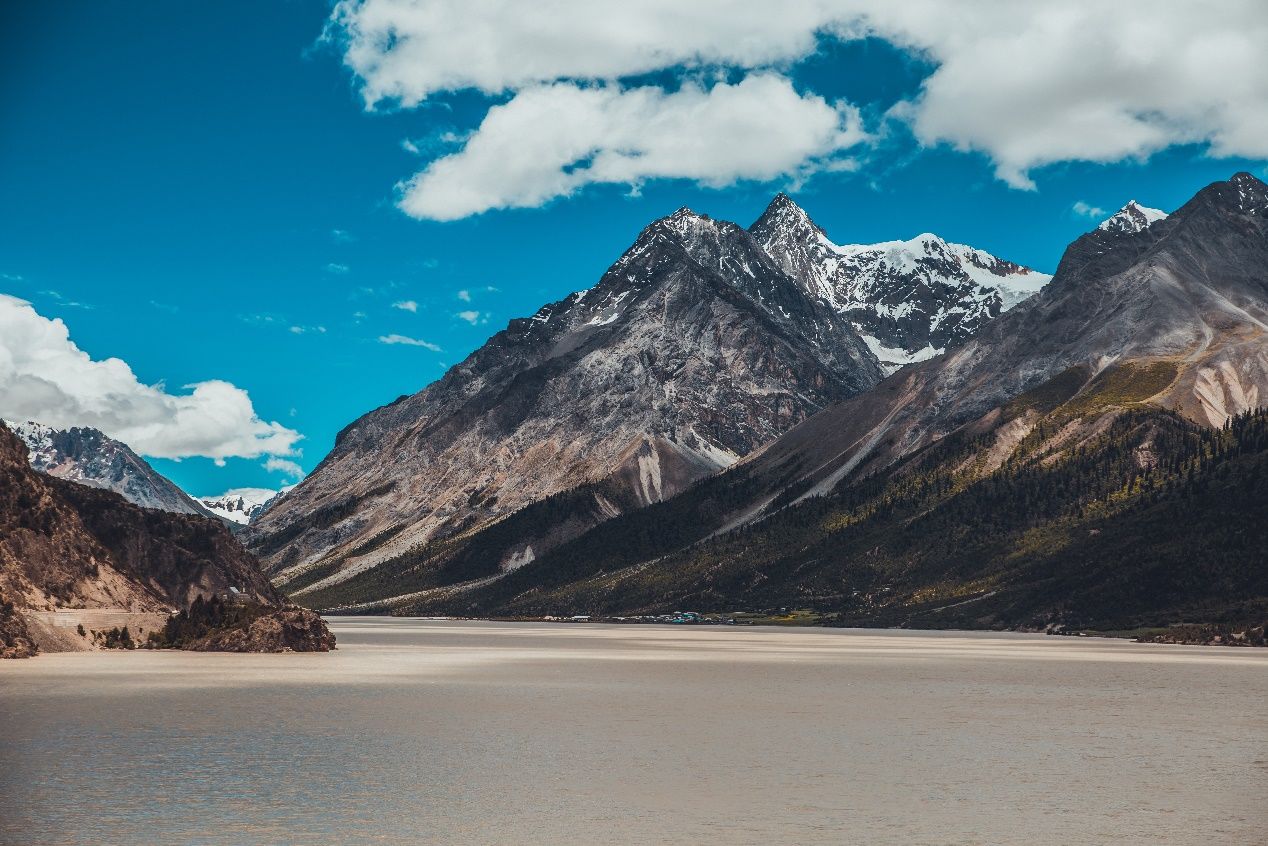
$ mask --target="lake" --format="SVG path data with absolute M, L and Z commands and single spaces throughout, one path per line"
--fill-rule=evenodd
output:
M 293 844 L 813 842 L 872 844 L 1264 844 L 1268 837 L 1268 651 L 1029 635 L 767 628 L 463 622 L 335 617 L 340 650 L 332 654 L 237 655 L 152 652 L 60 654 L 0 663 L 0 838 L 4 844 Z

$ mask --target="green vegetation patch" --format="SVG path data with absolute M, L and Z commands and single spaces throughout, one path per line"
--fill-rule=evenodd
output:
M 1033 410 L 1041 414 L 1047 414 L 1072 398 L 1086 384 L 1090 371 L 1086 366 L 1079 365 L 1069 368 L 1045 382 L 1019 395 L 1004 406 L 1003 412 L 1005 419 L 1013 419 Z
M 1123 406 L 1142 403 L 1166 389 L 1176 380 L 1180 366 L 1174 361 L 1158 360 L 1147 362 L 1126 362 L 1108 369 L 1097 375 L 1085 389 L 1065 405 L 1064 410 L 1072 414 L 1085 414 L 1099 411 L 1112 406 Z

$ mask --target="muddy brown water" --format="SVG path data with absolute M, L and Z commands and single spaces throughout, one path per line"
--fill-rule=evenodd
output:
M 1268 840 L 1268 650 L 1135 645 L 1122 641 L 989 634 L 463 622 L 346 618 L 332 621 L 341 648 L 329 655 L 220 655 L 167 652 L 71 653 L 0 663 L 0 842 L 7 844 L 288 844 L 817 842 L 872 844 L 1263 844 Z

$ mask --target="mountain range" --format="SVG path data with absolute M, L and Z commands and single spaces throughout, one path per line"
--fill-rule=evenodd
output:
M 1133 203 L 1068 247 L 1052 279 L 1019 303 L 1006 302 L 1007 284 L 993 288 L 998 300 L 962 338 L 936 335 L 946 321 L 921 323 L 922 334 L 884 336 L 905 346 L 947 344 L 946 352 L 912 364 L 811 414 L 718 472 L 583 525 L 528 554 L 537 526 L 565 524 L 596 494 L 588 481 L 441 537 L 419 538 L 350 576 L 298 585 L 301 598 L 319 607 L 467 615 L 632 614 L 673 609 L 810 609 L 824 620 L 847 624 L 1032 628 L 1134 628 L 1184 622 L 1240 625 L 1268 618 L 1268 433 L 1260 399 L 1268 385 L 1268 187 L 1248 173 L 1208 186 L 1169 216 Z M 789 282 L 813 304 L 848 319 L 855 338 L 882 324 L 843 307 L 852 289 L 805 257 L 837 255 L 814 226 L 774 225 L 803 219 L 784 197 L 748 233 Z M 359 505 L 326 512 L 327 530 L 357 525 Z M 418 435 L 396 439 L 379 430 L 397 461 L 418 445 Z M 968 306 L 930 306 L 919 313 L 974 314 Z M 296 492 L 327 473 L 322 466 Z M 292 526 L 303 516 L 282 510 Z
M 514 322 L 433 385 L 366 415 L 340 432 L 334 449 L 303 483 L 253 523 L 245 537 L 282 586 L 300 596 L 354 579 L 390 582 L 397 568 L 432 570 L 455 556 L 479 555 L 501 573 L 510 572 L 613 517 L 671 498 L 724 469 L 827 406 L 872 388 L 891 369 L 963 336 L 1045 284 L 1049 276 L 931 236 L 868 247 L 837 247 L 788 196 L 780 194 L 749 229 L 682 209 L 649 225 L 595 285 Z M 531 526 L 522 511 L 533 506 Z
M 749 229 L 684 209 L 649 225 L 595 285 L 511 323 L 436 383 L 353 421 L 313 473 L 284 497 L 252 488 L 195 503 L 121 444 L 91 430 L 54 431 L 31 423 L 16 427 L 44 474 L 112 490 L 142 506 L 231 521 L 277 585 L 311 607 L 359 612 L 503 616 L 659 614 L 675 608 L 798 613 L 835 624 L 1038 629 L 1138 629 L 1193 622 L 1208 640 L 1268 620 L 1268 417 L 1259 409 L 1268 378 L 1268 187 L 1249 173 L 1209 185 L 1171 215 L 1132 202 L 1068 246 L 1053 277 L 931 235 L 873 245 L 836 245 L 788 196 L 780 194 Z M 72 484 L 71 509 L 88 507 L 84 488 Z M 11 579 L 5 590 L 51 602 Z

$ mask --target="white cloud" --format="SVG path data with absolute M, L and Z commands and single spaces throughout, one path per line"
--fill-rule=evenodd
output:
M 810 173 L 866 139 L 856 110 L 844 104 L 830 104 L 818 95 L 799 95 L 786 78 L 766 74 L 751 76 L 734 85 L 719 83 L 706 90 L 689 81 L 673 94 L 656 87 L 623 88 L 613 85 L 586 87 L 564 83 L 535 87 L 519 93 L 510 102 L 492 108 L 462 150 L 435 160 L 403 186 L 399 207 L 415 218 L 453 220 L 497 208 L 534 207 L 593 183 L 637 185 L 650 178 L 685 178 L 719 188 L 743 179 L 765 180 Z
M 350 243 L 356 239 L 346 230 L 336 228 L 331 230 L 331 236 L 334 241 L 342 243 Z
M 1106 212 L 1103 208 L 1092 205 L 1080 200 L 1075 202 L 1072 207 L 1072 211 L 1077 215 L 1092 218 L 1100 218 L 1105 216 Z
M 416 155 L 420 154 L 420 148 L 410 138 L 404 138 L 400 143 L 402 150 L 411 154 Z
M 288 330 L 293 334 L 300 335 L 310 333 L 325 334 L 327 331 L 326 327 L 321 325 L 313 326 L 291 325 Z
M 553 0 L 548 7 L 511 0 L 343 0 L 332 10 L 330 35 L 343 43 L 345 64 L 357 75 L 368 108 L 387 100 L 412 108 L 437 92 L 472 89 L 494 94 L 563 79 L 615 79 L 680 65 L 760 67 L 804 55 L 815 49 L 815 31 L 833 22 L 832 4 L 816 0 L 787 0 L 779 5 L 731 0 L 627 0 L 621 3 L 596 3 L 589 0 Z
M 472 298 L 470 291 L 466 289 L 461 290 L 457 291 L 456 296 L 460 301 L 467 302 L 471 302 Z
M 455 316 L 473 325 L 480 321 L 482 314 L 480 311 L 472 310 L 465 310 L 457 313 Z
M 390 334 L 383 336 L 379 336 L 378 341 L 383 344 L 390 345 L 403 345 L 421 347 L 434 352 L 440 352 L 443 350 L 438 345 L 422 340 L 398 334 Z
M 325 265 L 325 270 L 330 273 L 338 275 L 342 275 L 347 274 L 350 270 L 349 266 L 339 263 L 332 263 Z
M 418 310 L 418 302 L 411 300 L 406 300 L 393 303 L 391 308 L 407 311 L 415 314 Z
M 263 464 L 264 468 L 271 472 L 279 472 L 297 480 L 304 478 L 305 474 L 301 466 L 292 460 L 270 457 Z
M 332 13 L 329 35 L 343 45 L 345 63 L 357 76 L 367 108 L 386 101 L 413 108 L 437 92 L 465 90 L 516 94 L 507 105 L 495 107 L 462 151 L 439 159 L 412 181 L 402 205 L 417 217 L 463 217 L 434 208 L 418 191 L 430 187 L 469 210 L 535 204 L 597 181 L 636 182 L 641 178 L 677 175 L 710 183 L 708 168 L 635 168 L 623 178 L 606 178 L 588 165 L 587 142 L 597 157 L 628 147 L 636 159 L 652 154 L 664 126 L 654 121 L 641 133 L 627 126 L 617 104 L 582 107 L 577 82 L 613 95 L 614 81 L 649 72 L 687 68 L 690 74 L 735 67 L 769 75 L 816 51 L 820 38 L 880 37 L 936 66 L 915 97 L 896 106 L 890 116 L 908 122 L 920 143 L 986 153 L 999 177 L 1017 188 L 1033 187 L 1030 171 L 1049 163 L 1077 160 L 1099 162 L 1141 159 L 1174 144 L 1205 143 L 1212 155 L 1268 158 L 1268 4 L 1258 0 L 1227 0 L 1216 7 L 1177 0 L 1033 0 L 980 0 L 970 4 L 928 0 L 792 0 L 777 4 L 738 0 L 627 0 L 619 4 L 553 0 L 546 15 L 538 4 L 502 0 L 342 0 Z M 509 142 L 497 130 L 532 116 L 555 126 L 532 126 L 529 148 L 559 164 L 549 171 L 530 156 L 513 156 L 496 170 L 515 185 L 502 193 L 481 184 L 462 191 L 458 178 L 474 171 L 481 157 Z M 715 137 L 717 116 L 705 110 L 675 117 L 677 127 Z M 783 176 L 788 166 L 782 145 L 769 144 L 767 166 L 746 170 Z M 579 120 L 577 144 L 565 138 L 570 120 Z M 580 162 L 581 178 L 565 172 Z M 718 149 L 726 172 L 727 144 Z M 531 95 L 535 109 L 516 103 Z
M 219 461 L 231 457 L 283 456 L 293 454 L 295 444 L 302 436 L 276 422 L 266 422 L 257 415 L 247 392 L 223 380 L 210 380 L 184 386 L 185 394 L 170 394 L 163 384 L 143 385 L 125 362 L 117 358 L 94 360 L 71 341 L 64 321 L 42 317 L 25 301 L 0 294 L 0 416 L 17 420 L 33 420 L 57 427 L 85 426 L 97 428 L 148 456 L 177 459 L 202 455 Z
M 923 51 L 938 65 L 917 99 L 898 108 L 924 143 L 946 142 L 959 149 L 985 151 L 995 162 L 997 175 L 1015 187 L 1033 187 L 1028 171 L 1045 164 L 1074 160 L 1105 162 L 1144 157 L 1173 144 L 1207 142 L 1214 156 L 1268 157 L 1268 5 L 1256 0 L 1233 0 L 1220 4 L 1218 15 L 1200 4 L 1177 2 L 1097 2 L 1093 0 L 1052 0 L 1042 3 L 983 2 L 970 7 L 926 1 L 874 5 L 867 21 L 880 36 Z

